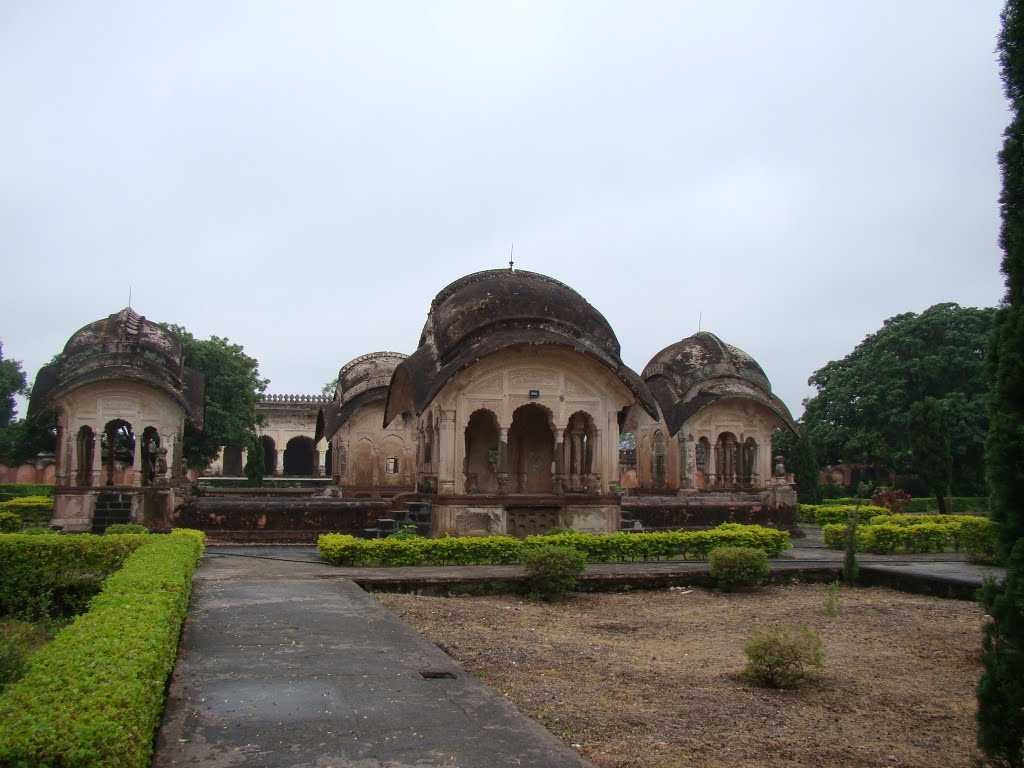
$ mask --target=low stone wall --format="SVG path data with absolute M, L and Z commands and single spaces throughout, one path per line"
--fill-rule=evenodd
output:
M 205 531 L 214 538 L 243 541 L 262 540 L 314 540 L 319 533 L 334 532 L 361 535 L 365 529 L 374 527 L 377 518 L 390 516 L 390 503 L 378 500 L 350 501 L 338 499 L 291 497 L 287 498 L 257 497 L 242 498 L 231 496 L 198 496 L 191 499 L 179 508 L 172 517 L 173 526 L 194 528 Z
M 610 533 L 618 530 L 620 518 L 618 498 L 614 496 L 588 495 L 493 496 L 489 495 L 440 496 L 434 501 L 432 535 L 503 535 L 524 536 L 545 533 L 553 529 L 569 529 L 592 533 Z
M 642 502 L 626 497 L 622 503 L 623 524 L 628 528 L 632 520 L 638 522 L 643 529 L 664 530 L 687 528 L 713 527 L 723 523 L 758 524 L 783 529 L 794 529 L 797 523 L 795 506 L 773 508 L 759 502 L 747 501 L 727 501 L 705 502 L 697 500 L 686 500 L 675 497 L 658 500 L 646 499 Z

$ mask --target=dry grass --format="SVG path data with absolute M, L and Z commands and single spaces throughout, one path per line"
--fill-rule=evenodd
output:
M 827 617 L 825 585 L 794 585 L 738 594 L 718 594 L 704 590 L 578 595 L 558 604 L 533 603 L 513 596 L 440 598 L 405 595 L 378 595 L 380 600 L 475 673 L 601 768 L 695 766 L 969 766 L 974 756 L 974 690 L 980 671 L 981 610 L 972 603 L 909 595 L 883 589 L 842 589 L 836 618 Z M 825 666 L 815 681 L 797 690 L 777 691 L 754 688 L 737 677 L 745 662 L 742 646 L 755 627 L 801 623 L 819 630 L 825 645 Z

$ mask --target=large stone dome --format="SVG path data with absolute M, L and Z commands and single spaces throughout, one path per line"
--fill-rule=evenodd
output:
M 670 432 L 674 435 L 688 418 L 704 407 L 718 400 L 728 398 L 750 399 L 761 403 L 771 410 L 790 428 L 795 430 L 795 423 L 786 405 L 772 393 L 768 378 L 759 364 L 746 352 L 724 342 L 712 332 L 699 332 L 667 347 L 656 354 L 645 367 L 641 376 L 657 400 Z
M 175 335 L 128 307 L 118 312 L 84 326 L 71 336 L 57 360 L 39 371 L 32 393 L 32 406 L 43 406 L 56 397 L 89 383 L 122 379 L 141 381 L 162 390 L 181 405 L 192 422 L 201 427 L 203 420 L 203 401 L 204 381 L 202 375 L 185 367 L 181 343 Z
M 373 402 L 382 402 L 386 400 L 387 389 L 395 368 L 409 356 L 396 352 L 381 351 L 360 356 L 343 365 L 339 372 L 333 400 L 322 408 L 318 416 L 315 440 L 330 439 L 337 431 L 360 407 Z
M 420 413 L 455 374 L 485 356 L 515 345 L 548 345 L 569 348 L 593 358 L 608 368 L 635 394 L 645 409 L 656 414 L 655 402 L 638 376 L 621 362 L 619 342 L 605 317 L 572 288 L 548 276 L 521 270 L 499 269 L 479 272 L 458 279 L 439 292 L 433 301 L 416 352 L 396 369 L 388 399 L 386 424 L 403 411 Z

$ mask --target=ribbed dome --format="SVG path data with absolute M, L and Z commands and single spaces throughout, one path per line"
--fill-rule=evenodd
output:
M 202 427 L 204 381 L 202 375 L 185 367 L 182 347 L 177 337 L 128 307 L 85 326 L 70 337 L 57 361 L 41 370 L 33 387 L 32 402 L 39 407 L 73 389 L 93 382 L 123 379 L 141 381 L 162 390 L 184 408 L 190 420 L 198 426 Z
M 402 353 L 382 351 L 359 356 L 345 364 L 340 370 L 333 400 L 321 409 L 318 415 L 315 440 L 330 439 L 345 422 L 361 407 L 369 403 L 385 401 L 388 386 L 395 369 L 408 356 Z
M 433 301 L 416 352 L 397 367 L 389 392 L 385 420 L 387 424 L 403 411 L 420 413 L 454 375 L 483 357 L 516 345 L 553 346 L 571 349 L 594 359 L 613 372 L 636 395 L 643 408 L 653 415 L 657 413 L 655 402 L 636 374 L 621 362 L 619 342 L 604 316 L 572 288 L 550 277 L 528 271 L 500 269 L 478 272 L 458 279 L 439 292 Z
M 504 328 L 519 326 L 549 330 L 600 348 L 611 357 L 619 358 L 620 346 L 612 328 L 602 314 L 573 289 L 550 277 L 527 271 L 498 269 L 479 272 L 460 278 L 443 289 L 433 300 L 424 335 L 432 337 L 440 358 L 447 361 L 460 346 L 500 325 Z M 421 338 L 422 345 L 428 338 Z
M 665 348 L 656 354 L 643 370 L 642 377 L 656 398 L 672 434 L 676 433 L 685 420 L 702 408 L 717 400 L 731 397 L 755 400 L 764 404 L 792 428 L 794 424 L 788 409 L 782 401 L 772 394 L 770 382 L 760 365 L 746 352 L 724 342 L 712 332 L 699 332 Z

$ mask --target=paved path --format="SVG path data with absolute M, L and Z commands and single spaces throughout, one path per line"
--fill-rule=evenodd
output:
M 588 764 L 539 725 L 522 715 L 506 700 L 471 677 L 439 649 L 404 624 L 334 568 L 299 557 L 289 547 L 274 554 L 293 554 L 292 561 L 207 555 L 196 575 L 195 590 L 153 763 L 156 768 L 176 766 L 305 768 L 504 767 L 584 768 Z

